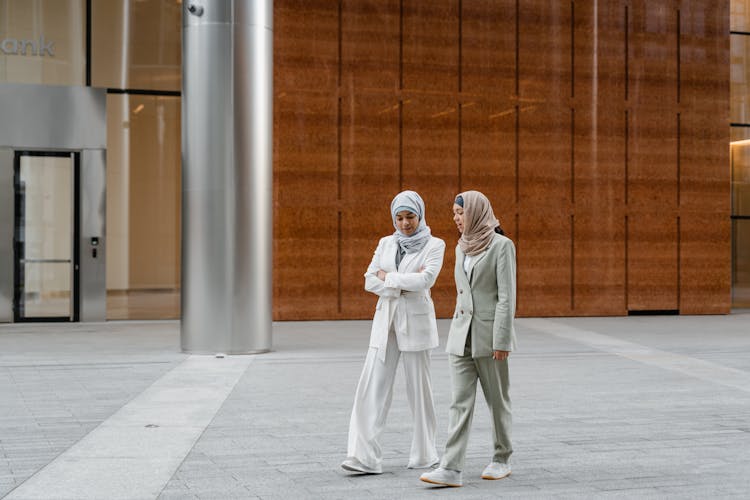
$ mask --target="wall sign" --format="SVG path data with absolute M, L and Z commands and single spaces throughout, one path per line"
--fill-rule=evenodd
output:
M 43 57 L 45 56 L 54 57 L 54 42 L 45 40 L 43 35 L 37 40 L 24 40 L 12 38 L 5 38 L 0 43 L 0 51 L 5 55 L 27 55 Z

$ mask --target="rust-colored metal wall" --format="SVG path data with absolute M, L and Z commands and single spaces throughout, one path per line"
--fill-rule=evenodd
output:
M 277 320 L 370 318 L 376 300 L 363 290 L 363 274 L 379 238 L 392 232 L 388 203 L 400 189 L 415 189 L 427 203 L 427 223 L 448 245 L 444 267 L 433 293 L 439 316 L 451 316 L 454 302 L 453 249 L 458 236 L 451 215 L 452 198 L 461 190 L 476 189 L 488 194 L 501 221 L 518 248 L 518 314 L 522 316 L 625 315 L 630 310 L 678 310 L 682 313 L 728 313 L 730 306 L 730 185 L 728 164 L 729 0 L 613 0 L 609 1 L 503 0 L 275 0 L 275 154 L 274 316 Z

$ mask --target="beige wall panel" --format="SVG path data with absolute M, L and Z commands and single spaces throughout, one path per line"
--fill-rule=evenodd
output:
M 353 89 L 385 89 L 394 90 L 399 88 L 400 69 L 400 0 L 343 0 L 342 5 L 342 87 Z
M 421 96 L 409 98 L 404 104 L 403 115 L 402 188 L 418 191 L 425 201 L 427 213 L 426 220 L 435 236 L 445 239 L 448 249 L 452 247 L 451 240 L 455 241 L 456 230 L 452 218 L 452 203 L 458 191 L 458 122 L 457 103 L 452 98 Z M 438 314 L 444 317 L 452 316 L 455 297 L 455 289 L 452 272 L 454 256 L 447 250 L 443 269 L 433 290 Z
M 454 92 L 458 90 L 459 23 L 458 0 L 432 0 L 428 2 L 421 0 L 403 0 L 403 48 L 403 80 L 402 87 L 410 90 Z
M 623 315 L 627 313 L 625 298 L 625 231 L 624 216 L 615 210 L 576 214 L 573 222 L 574 250 L 574 304 L 573 315 Z
M 681 214 L 680 235 L 680 314 L 725 314 L 730 313 L 731 297 L 731 221 L 727 216 L 696 212 Z
M 130 96 L 129 135 L 130 140 L 128 195 L 129 207 L 128 230 L 129 252 L 129 289 L 174 289 L 180 286 L 180 212 L 181 208 L 180 117 L 179 99 L 174 97 Z
M 334 93 L 338 85 L 339 51 L 339 3 L 326 0 L 277 0 L 274 5 L 274 87 L 276 92 L 297 89 L 307 89 L 319 91 L 326 89 Z
M 516 0 L 475 0 L 461 3 L 461 92 L 490 95 L 505 99 L 512 97 L 515 93 L 516 5 Z
M 653 310 L 678 310 L 678 249 L 677 218 L 668 214 L 642 213 L 628 216 L 627 227 L 627 273 L 628 293 L 627 298 L 628 310 L 642 311 Z

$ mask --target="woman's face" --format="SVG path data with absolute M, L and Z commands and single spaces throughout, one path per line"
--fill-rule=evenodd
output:
M 396 216 L 396 225 L 399 231 L 406 236 L 410 236 L 415 233 L 418 227 L 419 223 L 419 219 L 417 215 L 409 211 L 404 210 L 397 213 Z
M 457 204 L 453 204 L 453 219 L 460 233 L 463 233 L 464 227 L 463 223 L 464 221 L 464 208 Z

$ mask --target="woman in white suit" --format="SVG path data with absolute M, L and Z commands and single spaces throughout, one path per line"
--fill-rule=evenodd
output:
M 365 276 L 365 289 L 379 297 L 372 325 L 369 347 L 356 392 L 349 428 L 347 458 L 341 465 L 347 471 L 371 474 L 382 474 L 382 451 L 378 440 L 384 428 L 392 397 L 394 380 L 399 358 L 403 359 L 407 396 L 414 420 L 413 435 L 408 468 L 427 468 L 438 462 L 435 439 L 436 421 L 431 385 L 430 364 L 430 350 L 438 346 L 438 334 L 434 307 L 430 291 L 442 267 L 445 245 L 443 240 L 433 237 L 426 223 L 424 202 L 415 191 L 405 191 L 396 195 L 391 204 L 391 214 L 396 232 L 380 240 Z

